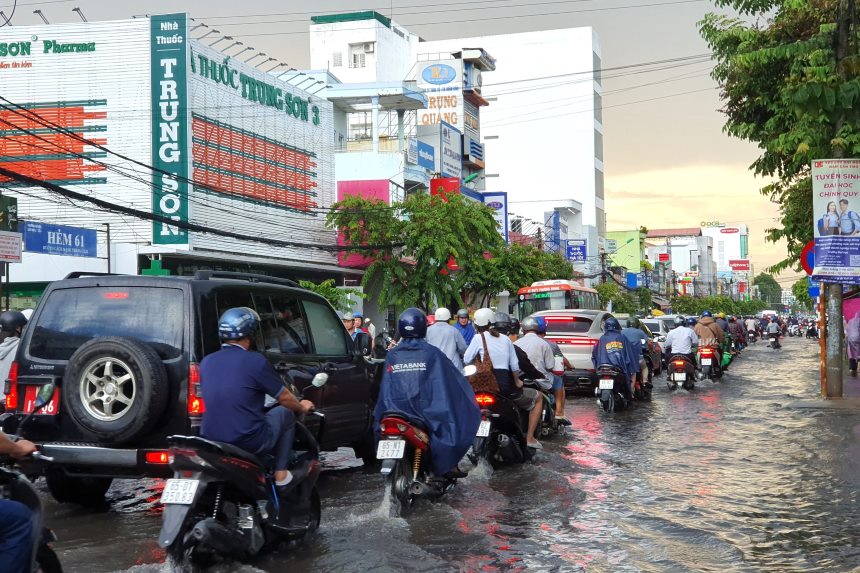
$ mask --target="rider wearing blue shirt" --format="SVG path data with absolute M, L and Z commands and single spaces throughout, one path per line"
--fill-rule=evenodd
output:
M 206 408 L 202 419 L 201 434 L 204 438 L 228 443 L 255 454 L 271 454 L 275 459 L 275 482 L 278 487 L 286 487 L 294 478 L 288 468 L 291 459 L 295 428 L 295 412 L 306 413 L 315 407 L 310 401 L 297 399 L 285 386 L 282 379 L 263 355 L 253 350 L 253 341 L 259 325 L 259 316 L 250 308 L 240 307 L 226 310 L 219 320 L 219 334 L 223 344 L 220 350 L 205 357 L 200 366 L 202 394 Z M 279 403 L 266 414 L 264 406 L 267 395 L 275 397 Z
M 613 317 L 607 319 L 604 326 L 605 332 L 592 351 L 592 360 L 596 368 L 602 365 L 610 365 L 615 366 L 623 371 L 627 377 L 627 398 L 632 400 L 632 378 L 638 369 L 638 358 L 633 355 L 629 341 L 622 335 L 620 323 Z

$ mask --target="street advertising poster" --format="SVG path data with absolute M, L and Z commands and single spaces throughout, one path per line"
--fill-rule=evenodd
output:
M 860 284 L 860 200 L 860 159 L 824 159 L 812 161 L 812 179 L 814 226 L 814 266 L 812 278 L 820 281 L 843 284 Z
M 843 315 L 845 323 L 845 343 L 849 358 L 856 360 L 860 358 L 860 298 L 853 298 L 843 300 Z

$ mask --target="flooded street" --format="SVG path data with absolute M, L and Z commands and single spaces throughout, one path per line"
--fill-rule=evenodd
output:
M 439 503 L 419 505 L 406 519 L 388 518 L 380 475 L 366 472 L 346 451 L 328 455 L 320 487 L 323 503 L 322 529 L 303 547 L 282 550 L 249 566 L 225 565 L 218 570 L 350 572 L 383 571 L 566 571 L 619 572 L 710 571 L 733 572 L 853 571 L 860 561 L 860 411 L 793 409 L 784 405 L 818 395 L 817 342 L 787 338 L 780 353 L 759 343 L 744 352 L 720 383 L 704 382 L 693 392 L 668 392 L 662 378 L 655 380 L 654 401 L 612 416 L 600 412 L 593 398 L 573 398 L 567 405 L 575 427 L 571 435 L 546 440 L 536 463 L 490 471 L 478 467 Z M 48 502 L 48 523 L 60 537 L 56 547 L 66 570 L 95 573 L 118 571 L 151 572 L 167 570 L 155 541 L 160 525 L 158 481 L 117 482 L 109 493 L 110 508 L 96 513 Z

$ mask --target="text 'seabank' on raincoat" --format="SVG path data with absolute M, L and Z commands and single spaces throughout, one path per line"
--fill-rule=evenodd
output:
M 377 431 L 384 413 L 398 413 L 409 419 L 421 422 L 430 433 L 433 472 L 440 476 L 455 468 L 474 440 L 481 418 L 480 411 L 475 400 L 474 393 L 463 375 L 443 353 L 422 339 L 402 339 L 398 345 L 389 351 L 385 362 L 379 397 L 374 413 Z

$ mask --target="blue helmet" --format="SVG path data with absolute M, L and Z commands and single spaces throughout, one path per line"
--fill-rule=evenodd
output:
M 694 327 L 697 323 L 697 321 L 696 317 L 689 317 L 685 320 L 685 324 L 690 327 Z
M 712 315 L 711 311 L 707 310 L 706 310 L 702 313 L 702 317 L 712 317 Z
M 219 319 L 218 326 L 218 330 L 221 340 L 239 340 L 245 338 L 253 338 L 254 332 L 258 327 L 260 320 L 259 316 L 253 309 L 246 307 L 237 307 L 229 309 L 223 313 Z
M 401 313 L 398 323 L 398 329 L 402 338 L 425 338 L 427 330 L 427 316 L 420 309 L 414 308 L 409 308 Z
M 609 317 L 605 322 L 604 327 L 605 331 L 621 331 L 621 326 L 618 320 L 613 317 Z
M 545 335 L 547 331 L 547 322 L 546 318 L 542 316 L 539 316 L 534 318 L 537 322 L 538 328 L 537 333 Z

